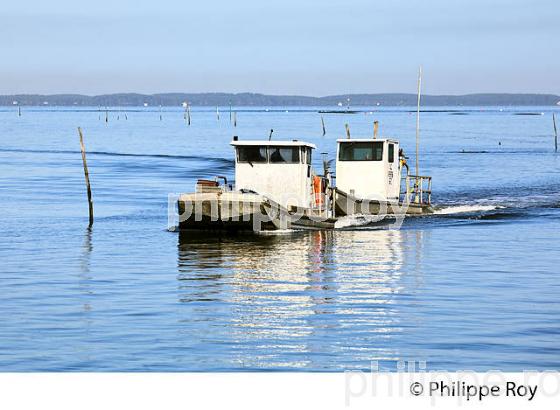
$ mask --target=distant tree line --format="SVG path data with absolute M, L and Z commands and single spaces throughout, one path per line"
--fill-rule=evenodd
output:
M 402 106 L 416 106 L 416 95 L 400 93 L 374 94 L 353 94 L 318 97 L 300 96 L 281 96 L 252 93 L 169 93 L 149 95 L 130 93 L 91 96 L 75 94 L 41 95 L 8 95 L 0 96 L 0 105 L 5 106 L 19 105 L 28 106 L 88 106 L 92 107 L 101 106 L 180 106 L 185 102 L 189 102 L 193 106 L 227 106 L 231 104 L 235 106 L 338 106 Z M 560 103 L 560 96 L 551 94 L 494 94 L 442 95 L 426 95 L 422 97 L 422 106 L 551 106 Z

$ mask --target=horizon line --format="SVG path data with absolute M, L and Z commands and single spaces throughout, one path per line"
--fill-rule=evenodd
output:
M 328 94 L 319 96 L 302 94 L 272 94 L 260 92 L 246 91 L 236 92 L 214 91 L 193 92 L 183 91 L 175 91 L 148 93 L 130 91 L 128 92 L 116 92 L 93 94 L 89 94 L 77 92 L 34 93 L 9 93 L 0 94 L 0 98 L 15 96 L 25 96 L 29 97 L 40 96 L 48 97 L 65 96 L 76 96 L 93 98 L 98 97 L 121 95 L 153 96 L 174 95 L 250 95 L 272 97 L 295 97 L 319 99 L 332 97 L 355 96 L 385 96 L 412 95 L 417 96 L 417 93 L 409 92 L 372 92 Z M 427 93 L 421 95 L 424 97 L 450 97 L 487 96 L 553 96 L 560 97 L 560 95 L 553 92 L 473 92 L 457 94 L 449 93 L 437 93 L 433 94 Z

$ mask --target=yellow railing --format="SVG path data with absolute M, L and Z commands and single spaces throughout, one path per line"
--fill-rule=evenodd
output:
M 412 203 L 424 205 L 431 205 L 432 181 L 432 176 L 427 176 L 407 175 L 405 178 L 405 183 L 404 202 L 408 203 Z

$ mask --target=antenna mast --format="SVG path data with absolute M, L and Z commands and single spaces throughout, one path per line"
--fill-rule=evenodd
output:
M 420 66 L 418 76 L 418 88 L 417 107 L 416 130 L 416 176 L 420 175 L 419 172 L 419 143 L 420 121 L 420 112 L 421 94 L 422 72 L 422 66 Z

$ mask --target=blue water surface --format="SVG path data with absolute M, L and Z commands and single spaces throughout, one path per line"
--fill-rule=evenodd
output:
M 415 109 L 380 107 L 353 115 L 323 114 L 327 134 L 322 137 L 321 116 L 315 108 L 236 108 L 237 127 L 230 122 L 228 109 L 223 107 L 219 121 L 213 108 L 193 108 L 191 126 L 186 125 L 181 107 L 164 109 L 144 108 L 111 108 L 107 116 L 97 108 L 51 107 L 23 108 L 21 117 L 13 107 L 0 108 L 0 371 L 338 371 L 369 368 L 375 360 L 382 369 L 396 370 L 399 360 L 426 361 L 428 370 L 560 370 L 560 155 L 554 153 L 551 107 L 476 108 L 472 107 L 440 108 L 421 114 L 421 173 L 434 176 L 433 200 L 443 211 L 432 217 L 406 220 L 401 230 L 364 225 L 330 232 L 294 232 L 280 235 L 198 236 L 168 231 L 168 194 L 193 191 L 195 180 L 220 174 L 233 177 L 232 137 L 266 139 L 272 127 L 276 139 L 303 139 L 317 144 L 314 164 L 321 170 L 321 151 L 333 158 L 337 139 L 344 135 L 344 124 L 348 122 L 353 137 L 370 137 L 374 120 L 379 120 L 382 135 L 397 138 L 414 163 Z M 95 207 L 95 225 L 87 230 L 87 204 L 77 127 L 83 127 Z

